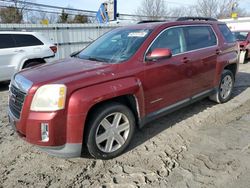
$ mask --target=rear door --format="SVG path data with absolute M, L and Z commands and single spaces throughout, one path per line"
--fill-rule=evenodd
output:
M 16 51 L 15 46 L 16 48 L 15 43 L 11 35 L 9 34 L 0 34 L 0 73 L 0 81 L 2 81 L 9 80 L 11 77 L 15 72 L 15 63 L 13 60 L 14 57 L 17 52 Z
M 213 88 L 214 81 L 216 68 L 217 57 L 219 53 L 217 38 L 214 31 L 213 32 L 212 26 L 208 25 L 196 25 L 192 26 L 186 26 L 184 29 L 185 33 L 185 37 L 187 45 L 187 58 L 191 60 L 192 81 L 191 92 L 192 96 L 201 94 L 202 93 L 208 91 Z
M 41 54 L 41 50 L 43 45 L 43 42 L 42 42 L 34 36 L 30 34 L 14 34 L 13 37 L 16 43 L 17 51 L 18 52 L 20 56 L 26 56 L 27 59 L 36 58 L 42 58 L 43 54 Z
M 186 45 L 185 43 L 183 29 L 180 27 L 174 27 L 165 30 L 158 36 L 148 49 L 147 54 L 158 48 L 166 48 L 171 49 L 173 56 L 167 59 L 163 59 L 152 62 L 149 61 L 145 62 L 144 73 L 145 74 L 143 84 L 145 95 L 146 113 L 151 113 L 170 106 L 183 103 L 187 100 L 190 95 L 191 84 L 190 73 L 190 68 L 191 64 L 185 59 L 185 54 L 183 54 L 186 50 Z

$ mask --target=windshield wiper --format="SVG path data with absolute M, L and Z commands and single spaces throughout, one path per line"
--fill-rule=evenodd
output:
M 92 61 L 105 62 L 106 62 L 105 59 L 96 57 L 89 57 L 88 60 Z
M 76 51 L 72 53 L 71 52 L 70 57 L 74 57 L 79 58 L 78 56 L 81 51 Z

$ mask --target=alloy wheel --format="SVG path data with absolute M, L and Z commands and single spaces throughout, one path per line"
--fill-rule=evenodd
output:
M 128 119 L 125 114 L 118 112 L 109 115 L 104 118 L 100 123 L 96 131 L 95 139 L 97 146 L 102 152 L 109 153 L 113 152 L 117 150 L 123 146 L 127 139 L 130 131 L 130 124 Z

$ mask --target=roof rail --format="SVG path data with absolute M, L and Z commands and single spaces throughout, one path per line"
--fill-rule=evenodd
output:
M 165 20 L 144 20 L 137 23 L 138 24 L 148 23 L 159 22 L 165 22 Z
M 184 21 L 191 20 L 196 21 L 194 20 L 205 21 L 219 21 L 217 19 L 208 17 L 181 17 L 176 20 L 178 21 Z

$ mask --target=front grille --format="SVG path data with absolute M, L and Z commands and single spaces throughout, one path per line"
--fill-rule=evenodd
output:
M 9 108 L 12 114 L 18 119 L 20 118 L 20 116 L 22 109 L 23 105 L 26 95 L 26 93 L 25 93 L 18 88 L 13 85 L 11 85 L 10 89 L 9 104 Z

